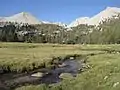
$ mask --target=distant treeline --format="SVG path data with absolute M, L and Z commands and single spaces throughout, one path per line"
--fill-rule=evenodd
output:
M 0 24 L 0 41 L 7 42 L 21 42 L 38 43 L 52 43 L 69 44 L 116 44 L 114 43 L 120 44 L 120 18 L 112 18 L 114 19 L 110 19 L 103 22 L 98 26 L 94 26 L 90 25 L 91 26 L 85 25 L 80 25 L 76 27 L 72 27 L 71 29 L 65 28 L 64 27 L 53 24 L 46 24 L 34 25 L 22 24 L 7 22 L 3 25 L 3 23 Z

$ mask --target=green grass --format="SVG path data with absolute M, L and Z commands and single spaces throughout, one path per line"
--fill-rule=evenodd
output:
M 0 43 L 0 66 L 1 66 L 6 70 L 15 71 L 20 72 L 24 70 L 24 69 L 28 71 L 34 69 L 34 67 L 36 68 L 44 66 L 49 66 L 51 61 L 53 60 L 53 57 L 64 57 L 68 55 L 81 54 L 98 53 L 102 51 L 88 51 L 90 52 L 83 50 L 85 51 L 80 50 L 81 48 L 81 46 L 77 45 L 59 45 L 55 44 L 57 45 L 49 44 L 36 44 L 20 43 Z
M 116 54 L 103 54 L 105 55 L 101 55 L 91 56 L 89 57 L 88 62 L 92 67 L 84 72 L 80 74 L 78 74 L 76 78 L 72 78 L 71 80 L 71 78 L 66 80 L 66 79 L 61 82 L 60 84 L 54 85 L 50 88 L 47 86 L 43 85 L 31 86 L 33 85 L 27 86 L 26 86 L 16 89 L 17 90 L 120 90 L 120 85 L 118 85 L 115 87 L 112 86 L 117 82 L 120 82 L 120 55 Z
M 46 63 L 46 66 L 50 64 L 49 63 L 53 58 L 54 57 L 64 57 L 68 55 L 75 55 L 73 54 L 82 55 L 86 55 L 92 53 L 97 53 L 104 52 L 103 50 L 107 49 L 110 50 L 120 50 L 120 45 L 67 45 L 41 44 L 35 44 L 17 43 L 0 43 L 0 66 L 4 66 L 5 67 L 9 66 L 11 70 L 15 70 L 20 71 L 25 67 L 32 70 L 33 69 L 32 65 L 34 62 L 36 67 L 42 66 L 43 63 Z M 115 83 L 120 82 L 120 54 L 114 53 L 116 54 L 105 53 L 104 54 L 100 54 L 92 56 L 88 56 L 87 62 L 90 66 L 91 68 L 86 70 L 83 72 L 77 75 L 77 77 L 73 78 L 68 78 L 64 80 L 58 84 L 53 85 L 49 86 L 43 85 L 45 84 L 39 85 L 33 85 L 25 86 L 15 89 L 18 90 L 120 90 L 120 84 L 115 87 L 113 87 Z

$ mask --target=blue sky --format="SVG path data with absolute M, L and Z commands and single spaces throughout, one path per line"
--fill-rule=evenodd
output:
M 51 21 L 56 22 L 60 22 L 60 21 L 65 23 L 69 23 L 79 17 L 83 17 L 86 16 L 91 17 L 96 14 L 100 12 L 100 11 L 105 9 L 105 8 L 109 6 L 113 7 L 120 7 L 120 0 L 0 0 L 0 16 L 8 16 L 13 15 L 17 13 L 24 12 L 28 12 L 35 16 L 36 17 L 40 20 Z

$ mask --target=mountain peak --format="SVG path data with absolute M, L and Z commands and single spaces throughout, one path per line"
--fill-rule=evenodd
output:
M 22 15 L 27 14 L 28 14 L 28 12 L 21 12 L 21 14 L 24 14 Z
M 4 20 L 0 20 L 0 21 L 5 22 L 13 22 L 22 23 L 35 24 L 41 24 L 41 21 L 40 21 L 32 15 L 30 13 L 26 12 L 23 12 L 19 13 L 9 17 L 4 17 L 3 16 Z
M 90 18 L 88 17 L 82 17 L 81 19 L 81 17 L 72 22 L 72 23 L 68 26 L 73 27 L 77 26 L 81 24 L 96 25 L 99 25 L 99 23 L 106 20 L 107 19 L 113 18 L 113 16 L 116 16 L 116 18 L 119 13 L 120 15 L 120 8 L 114 7 L 105 7 L 107 8 L 96 15 Z
M 88 17 L 81 17 L 77 19 L 71 23 L 68 27 L 73 27 L 77 26 L 81 24 L 87 24 L 87 22 L 88 22 L 90 18 Z
M 28 12 L 22 12 L 15 15 L 17 15 L 27 16 L 31 16 L 33 15 Z
M 106 7 L 106 10 L 120 10 L 120 8 L 116 7 Z
M 106 9 L 109 9 L 114 7 L 108 7 L 110 6 L 106 7 Z
M 41 23 L 46 24 L 55 24 L 61 26 L 66 27 L 66 24 L 58 22 L 52 22 L 44 21 L 40 21 L 31 14 L 27 12 L 22 12 L 20 13 L 19 13 L 9 17 L 0 17 L 0 22 L 13 22 L 22 23 L 35 24 L 43 24 Z

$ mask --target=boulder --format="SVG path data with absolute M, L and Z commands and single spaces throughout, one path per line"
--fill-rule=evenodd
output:
M 74 57 L 70 57 L 70 60 L 74 60 L 75 58 Z
M 113 84 L 113 87 L 115 87 L 119 85 L 120 83 L 120 82 L 117 82 Z
M 0 70 L 0 74 L 4 73 L 4 71 L 1 67 Z
M 67 64 L 63 63 L 57 66 L 61 67 L 59 68 L 63 67 L 67 66 L 65 65 Z
M 60 78 L 64 79 L 73 78 L 72 74 L 68 73 L 61 73 L 59 77 Z
M 39 77 L 37 78 L 43 77 L 44 74 L 40 72 L 38 72 L 31 75 L 33 77 Z

